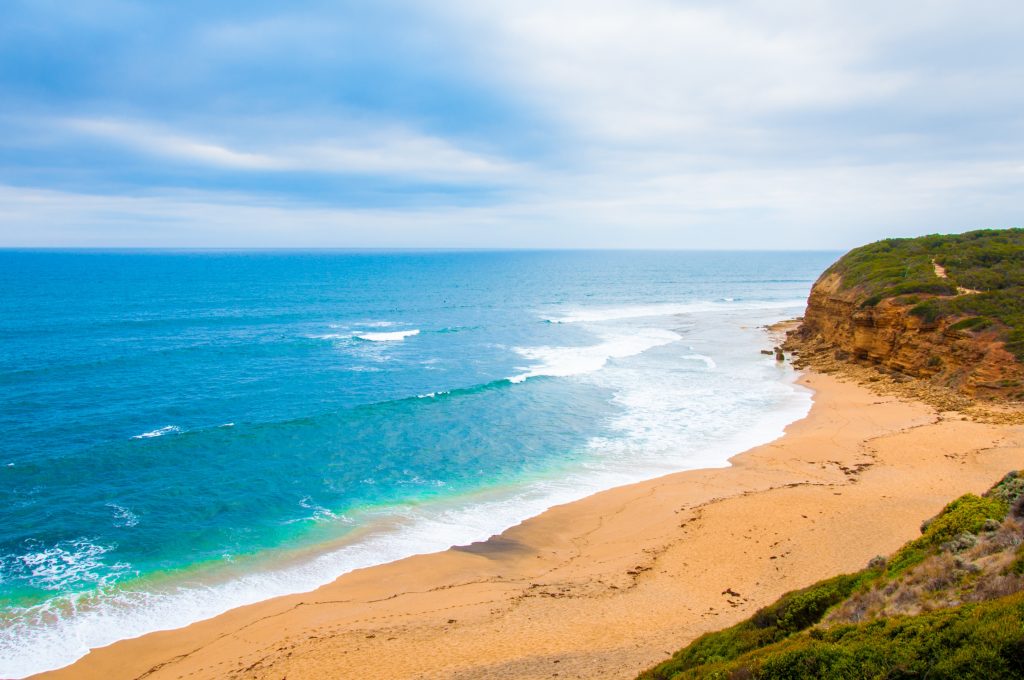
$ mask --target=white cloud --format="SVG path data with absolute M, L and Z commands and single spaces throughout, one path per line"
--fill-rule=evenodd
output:
M 64 124 L 71 130 L 107 139 L 121 145 L 151 154 L 220 167 L 252 170 L 261 169 L 282 169 L 279 161 L 266 155 L 237 151 L 225 146 L 135 122 L 106 119 L 69 119 Z
M 890 94 L 906 84 L 907 74 L 895 71 L 861 69 L 861 61 L 870 55 L 873 35 L 837 25 L 839 18 L 818 6 L 800 2 L 800 11 L 786 11 L 787 3 L 768 5 L 754 2 L 692 3 L 644 0 L 629 3 L 574 0 L 547 2 L 530 0 L 514 3 L 453 3 L 453 17 L 480 38 L 472 44 L 486 64 L 548 110 L 587 134 L 613 141 L 653 140 L 673 144 L 665 135 L 726 134 L 757 115 L 838 106 L 874 100 Z
M 491 181 L 502 176 L 508 178 L 522 170 L 516 164 L 466 150 L 441 138 L 416 133 L 397 125 L 360 126 L 350 128 L 348 140 L 331 136 L 319 137 L 315 131 L 308 131 L 306 139 L 265 142 L 259 150 L 242 150 L 153 124 L 127 120 L 75 118 L 59 122 L 68 130 L 100 138 L 143 153 L 212 167 L 248 171 L 311 172 L 398 176 L 443 181 Z
M 510 106 L 488 140 L 427 133 L 417 110 L 380 112 L 294 107 L 291 120 L 198 118 L 174 127 L 155 122 L 93 118 L 70 121 L 68 129 L 158 157 L 251 174 L 309 172 L 448 182 L 454 197 L 461 186 L 497 188 L 476 206 L 436 205 L 437 195 L 405 194 L 402 208 L 375 210 L 310 205 L 297 190 L 292 200 L 274 203 L 258 196 L 188 195 L 143 187 L 144 199 L 48 193 L 35 204 L 8 188 L 0 205 L 25 216 L 35 210 L 56 230 L 59 215 L 93 225 L 105 245 L 155 244 L 182 245 L 209 245 L 723 247 L 850 247 L 871 238 L 1022 223 L 1021 160 L 1024 156 L 1024 90 L 1012 86 L 1024 77 L 1024 6 L 1005 0 L 895 4 L 873 0 L 856 3 L 810 3 L 794 0 L 588 0 L 439 0 L 412 8 L 431 15 L 418 37 L 436 41 L 430 48 L 462 87 L 474 83 Z M 223 47 L 228 59 L 284 49 L 310 31 L 309 51 L 330 53 L 336 30 L 286 18 L 213 28 L 195 38 L 214 54 Z M 531 163 L 510 162 L 492 149 L 523 149 L 543 149 Z M 19 221 L 0 218 L 6 241 L 21 243 L 37 234 L 17 234 Z M 104 218 L 123 225 L 144 224 L 134 231 L 103 231 Z M 444 122 L 450 131 L 476 114 Z
M 298 201 L 271 200 L 257 195 L 202 192 L 168 192 L 139 196 L 104 196 L 0 186 L 0 242 L 8 246 L 63 245 L 85 247 L 152 246 L 191 247 L 437 247 L 756 248 L 844 249 L 878 238 L 997 226 L 1021 226 L 1019 203 L 1020 166 L 1001 163 L 968 163 L 952 167 L 923 168 L 904 164 L 819 167 L 815 171 L 752 169 L 632 176 L 554 176 L 506 200 L 483 206 L 435 205 L 406 208 L 361 209 L 314 206 Z

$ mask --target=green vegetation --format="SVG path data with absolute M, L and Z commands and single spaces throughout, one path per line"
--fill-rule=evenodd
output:
M 667 661 L 641 674 L 641 680 L 679 680 L 692 678 L 788 680 L 802 678 L 1024 678 L 1024 477 L 1012 472 L 983 496 L 968 494 L 950 503 L 936 517 L 922 524 L 922 536 L 901 548 L 888 563 L 879 557 L 857 574 L 838 576 L 787 594 L 746 621 L 727 629 L 703 635 Z
M 981 530 L 988 519 L 1000 519 L 1006 516 L 1008 506 L 1006 502 L 990 495 L 984 498 L 971 494 L 967 494 L 947 505 L 939 515 L 922 526 L 922 536 L 902 547 L 889 562 L 886 570 L 888 575 L 896 575 L 921 562 L 944 543 L 952 541 L 964 534 L 976 534 Z
M 914 305 L 911 312 L 930 324 L 944 318 L 967 317 L 955 323 L 955 329 L 973 333 L 995 328 L 1011 352 L 1024 361 L 1024 229 L 980 230 L 957 235 L 933 235 L 911 239 L 887 239 L 852 250 L 826 271 L 842 274 L 842 288 L 858 290 L 861 307 L 873 307 L 884 299 L 899 298 L 901 302 Z M 935 264 L 945 268 L 946 279 L 936 275 Z M 964 290 L 974 291 L 966 294 L 957 294 Z
M 863 572 L 852 575 L 842 575 L 819 583 L 805 589 L 788 593 L 775 603 L 759 611 L 750 619 L 728 629 L 702 636 L 689 646 L 674 655 L 673 659 L 644 674 L 640 678 L 664 679 L 690 676 L 675 674 L 681 671 L 710 665 L 715 666 L 736 659 L 753 650 L 757 650 L 782 640 L 819 622 L 828 609 L 849 597 L 869 576 Z
M 1011 564 L 1008 570 L 1011 573 L 1020 576 L 1024 576 L 1024 544 L 1022 544 L 1018 550 L 1015 559 Z
M 785 680 L 811 678 L 848 679 L 877 678 L 1019 678 L 1024 676 L 1024 632 L 1020 629 L 1024 615 L 1024 592 L 993 601 L 968 605 L 915 616 L 876 620 L 868 624 L 839 626 L 823 630 L 815 629 L 816 635 L 799 635 L 757 652 L 729 660 L 670 670 L 676 659 L 645 673 L 640 677 L 679 680 L 693 678 L 722 679 L 759 678 Z

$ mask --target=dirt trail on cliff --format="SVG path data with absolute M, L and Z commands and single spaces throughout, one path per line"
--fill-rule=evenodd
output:
M 948 279 L 948 275 L 946 270 L 943 266 L 939 264 L 933 259 L 932 263 L 934 270 L 936 276 L 941 279 Z M 979 294 L 981 291 L 974 289 L 967 288 L 957 285 L 957 291 L 958 295 L 973 294 Z

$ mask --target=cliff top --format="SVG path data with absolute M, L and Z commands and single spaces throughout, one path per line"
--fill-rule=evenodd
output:
M 1024 361 L 1024 228 L 995 230 L 980 230 L 954 235 L 932 235 L 909 239 L 887 239 L 853 249 L 825 271 L 823 277 L 839 275 L 840 289 L 849 293 L 862 308 L 874 307 L 887 298 L 911 307 L 910 313 L 930 323 L 942 318 L 957 318 L 951 329 L 972 332 L 997 329 L 1007 350 Z

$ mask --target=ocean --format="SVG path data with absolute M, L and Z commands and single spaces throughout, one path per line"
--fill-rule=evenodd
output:
M 812 281 L 839 254 L 830 252 L 376 251 L 0 251 L 0 677 L 17 677 L 66 665 L 94 647 L 159 629 L 178 627 L 267 597 L 310 590 L 352 569 L 484 539 L 545 509 L 611 487 L 685 469 L 726 465 L 730 455 L 777 437 L 811 406 L 808 391 L 794 384 L 795 371 L 758 351 L 771 346 L 763 325 L 801 314 Z

